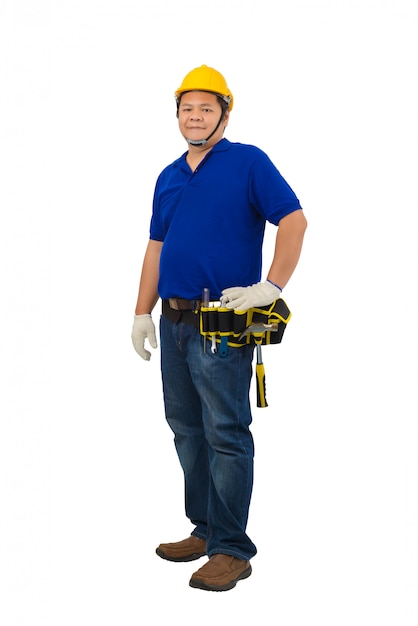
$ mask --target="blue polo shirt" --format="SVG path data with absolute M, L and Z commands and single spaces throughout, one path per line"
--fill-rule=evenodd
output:
M 266 154 L 255 146 L 231 142 L 224 138 L 210 151 L 193 173 L 186 161 L 187 152 L 163 170 L 156 181 L 150 230 L 150 239 L 163 242 L 160 263 L 159 294 L 161 298 L 178 297 L 189 299 L 200 299 L 203 287 L 209 288 L 211 299 L 219 299 L 223 289 L 234 286 L 248 286 L 261 280 L 262 256 L 262 247 L 266 221 L 276 225 L 285 215 L 302 208 L 295 194 Z

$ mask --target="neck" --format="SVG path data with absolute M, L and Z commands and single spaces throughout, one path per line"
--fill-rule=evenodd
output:
M 186 157 L 186 160 L 190 168 L 194 171 L 202 161 L 205 157 L 207 153 L 209 153 L 213 146 L 211 144 L 208 148 L 206 145 L 202 146 L 195 146 L 189 145 L 189 150 Z
M 211 150 L 213 146 L 213 145 L 208 143 L 200 146 L 191 145 L 193 144 L 188 144 L 188 154 L 193 157 L 195 157 L 200 156 L 205 154 Z

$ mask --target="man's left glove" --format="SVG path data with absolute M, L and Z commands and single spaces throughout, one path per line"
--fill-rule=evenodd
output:
M 255 307 L 265 306 L 280 298 L 282 292 L 281 288 L 268 281 L 257 283 L 247 287 L 233 287 L 222 290 L 222 298 L 224 299 L 226 308 L 233 309 L 246 310 Z
M 157 343 L 154 323 L 150 314 L 134 315 L 134 322 L 131 335 L 133 345 L 136 351 L 144 360 L 149 361 L 151 357 L 151 353 L 145 349 L 145 339 L 148 339 L 149 343 L 152 348 L 157 348 Z

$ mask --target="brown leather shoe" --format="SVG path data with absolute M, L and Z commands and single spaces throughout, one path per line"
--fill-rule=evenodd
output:
M 156 552 L 161 558 L 171 561 L 180 562 L 186 562 L 198 559 L 206 554 L 206 541 L 195 536 L 192 535 L 184 540 L 172 543 L 162 543 L 157 547 Z
M 246 578 L 251 575 L 252 569 L 249 561 L 241 560 L 232 556 L 221 554 L 214 554 L 207 563 L 193 574 L 188 584 L 192 587 L 210 591 L 223 591 L 232 589 L 238 581 Z

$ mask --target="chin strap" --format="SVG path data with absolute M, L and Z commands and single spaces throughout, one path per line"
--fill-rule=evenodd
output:
M 225 110 L 223 110 L 219 120 L 215 128 L 206 139 L 200 140 L 191 140 L 186 138 L 187 143 L 194 146 L 202 146 L 206 144 L 211 137 L 215 134 L 219 127 L 223 119 L 225 114 Z

